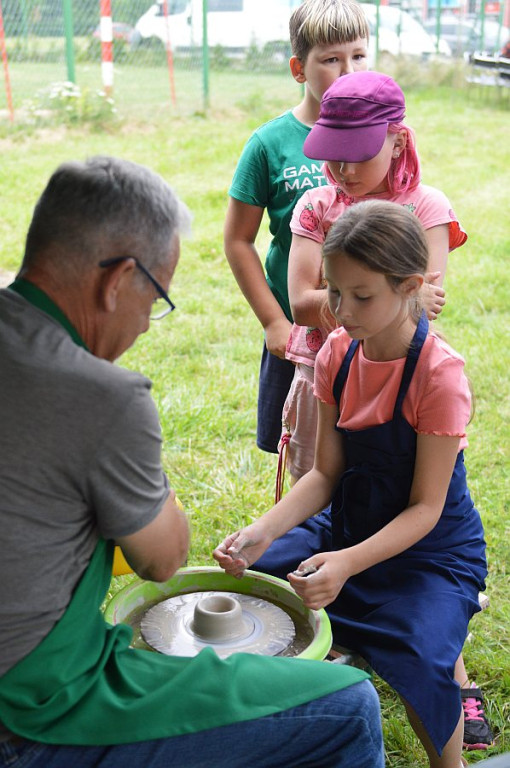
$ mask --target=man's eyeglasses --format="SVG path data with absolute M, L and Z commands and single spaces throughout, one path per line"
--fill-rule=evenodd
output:
M 150 318 L 153 320 L 158 320 L 164 317 L 174 310 L 175 306 L 166 292 L 159 283 L 146 268 L 136 257 L 130 256 L 122 256 L 107 259 L 99 262 L 98 266 L 102 268 L 106 268 L 127 260 L 131 259 L 135 262 L 136 266 L 147 278 L 152 284 L 159 295 L 153 302 Z

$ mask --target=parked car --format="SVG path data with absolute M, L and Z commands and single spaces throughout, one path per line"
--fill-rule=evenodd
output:
M 254 44 L 261 48 L 268 43 L 281 43 L 283 49 L 288 51 L 288 41 L 289 35 L 288 24 L 291 13 L 300 4 L 300 0 L 208 0 L 207 34 L 209 47 L 221 46 L 231 52 L 242 51 Z M 202 23 L 203 17 L 202 0 L 168 0 L 168 16 L 165 17 L 163 0 L 158 0 L 137 21 L 135 29 L 142 41 L 155 37 L 166 45 L 168 41 L 172 49 L 189 49 L 196 46 L 201 46 L 203 37 Z
M 480 17 L 459 16 L 450 13 L 441 15 L 440 24 L 440 38 L 448 42 L 454 55 L 461 56 L 475 52 L 483 52 L 496 55 L 510 38 L 510 30 L 500 25 L 497 20 L 489 18 L 484 19 L 483 40 L 482 42 L 482 26 Z M 424 26 L 435 40 L 437 32 L 437 22 L 434 15 L 425 22 Z
M 434 40 L 421 24 L 407 12 L 393 6 L 387 6 L 379 5 L 379 33 L 378 46 L 380 55 L 389 55 L 393 57 L 401 55 L 417 57 L 426 59 L 436 54 L 436 45 Z M 370 66 L 374 66 L 375 53 L 377 8 L 376 4 L 364 3 L 362 5 L 366 13 L 369 24 L 371 37 L 369 50 L 370 56 Z M 440 43 L 438 53 L 444 56 L 451 56 L 451 49 L 447 42 L 443 40 Z
M 221 46 L 229 53 L 242 52 L 254 43 L 259 49 L 268 44 L 281 45 L 282 51 L 289 52 L 289 37 L 288 24 L 291 13 L 300 4 L 300 0 L 208 0 L 207 32 L 209 47 Z M 163 0 L 156 0 L 135 24 L 135 44 L 156 40 L 171 46 L 175 50 L 186 50 L 202 45 L 202 0 L 168 0 L 168 15 L 165 16 Z M 437 53 L 435 42 L 422 25 L 407 12 L 391 6 L 379 6 L 379 53 L 393 56 L 404 55 L 427 58 Z M 375 64 L 376 4 L 362 3 L 370 26 L 371 39 L 369 51 L 369 62 L 372 68 Z M 440 41 L 439 54 L 450 56 L 451 51 L 446 41 Z

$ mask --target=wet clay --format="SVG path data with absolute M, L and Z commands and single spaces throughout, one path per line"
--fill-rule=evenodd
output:
M 293 643 L 296 633 L 294 622 L 287 612 L 273 603 L 254 596 L 225 592 L 196 592 L 172 597 L 158 603 L 145 612 L 140 623 L 142 637 L 150 647 L 167 655 L 194 656 L 206 645 L 212 647 L 221 658 L 240 651 L 264 655 L 282 655 Z

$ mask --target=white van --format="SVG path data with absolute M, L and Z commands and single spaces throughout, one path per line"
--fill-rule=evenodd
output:
M 209 46 L 214 47 L 218 45 L 233 52 L 243 50 L 254 44 L 260 48 L 269 43 L 280 42 L 288 47 L 289 34 L 288 25 L 291 13 L 300 4 L 300 0 L 208 0 L 207 33 Z M 146 39 L 153 37 L 159 38 L 166 45 L 168 41 L 171 49 L 188 49 L 195 46 L 201 46 L 203 38 L 203 0 L 167 0 L 167 17 L 165 17 L 163 0 L 158 0 L 140 17 L 135 28 L 141 38 Z

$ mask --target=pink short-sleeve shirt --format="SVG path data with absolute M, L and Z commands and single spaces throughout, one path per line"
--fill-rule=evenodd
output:
M 350 197 L 337 186 L 331 183 L 331 176 L 326 166 L 324 172 L 330 183 L 322 187 L 307 191 L 300 199 L 294 209 L 290 225 L 292 233 L 312 240 L 322 245 L 331 226 L 350 206 L 368 199 L 386 200 L 406 207 L 417 216 L 425 230 L 441 225 L 448 225 L 449 235 L 449 252 L 463 245 L 467 237 L 455 214 L 447 197 L 439 190 L 420 183 L 410 190 L 392 195 L 388 192 L 362 197 Z M 325 341 L 329 330 L 322 328 L 309 328 L 294 324 L 287 344 L 286 357 L 294 363 L 302 363 L 313 366 L 317 352 Z
M 403 416 L 417 433 L 456 436 L 461 438 L 459 451 L 467 446 L 466 429 L 471 413 L 471 395 L 468 381 L 465 375 L 463 358 L 433 332 L 429 332 L 423 347 L 402 408 Z M 404 368 L 405 358 L 380 362 L 366 359 L 361 342 L 351 363 L 348 377 L 341 396 L 339 426 L 353 430 L 363 429 L 390 421 Z M 334 405 L 333 384 L 341 364 L 352 340 L 342 327 L 331 333 L 317 356 L 315 368 L 314 393 L 324 403 Z
M 449 252 L 466 243 L 467 236 L 460 224 L 447 197 L 440 190 L 420 183 L 412 189 L 392 195 L 387 192 L 361 197 L 350 197 L 338 187 L 330 184 L 307 192 L 302 196 L 294 208 L 290 226 L 292 233 L 314 240 L 322 245 L 331 226 L 348 207 L 366 200 L 384 200 L 405 206 L 418 217 L 425 230 L 441 225 L 449 225 Z

